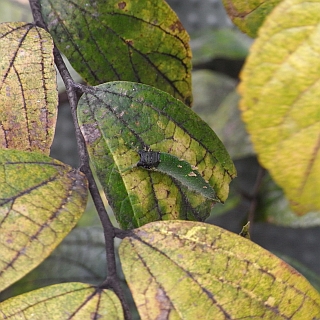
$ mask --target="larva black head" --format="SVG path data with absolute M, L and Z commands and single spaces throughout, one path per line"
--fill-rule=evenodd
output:
M 160 152 L 156 152 L 151 150 L 152 149 L 147 149 L 145 150 L 139 150 L 138 153 L 140 157 L 140 161 L 137 164 L 138 168 L 139 166 L 148 169 L 156 168 L 159 165 L 160 161 Z

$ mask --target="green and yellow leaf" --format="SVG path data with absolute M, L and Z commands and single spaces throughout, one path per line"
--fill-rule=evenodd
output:
M 59 320 L 93 319 L 108 320 L 112 319 L 117 320 L 124 319 L 121 304 L 114 292 L 110 290 L 98 289 L 90 285 L 81 283 L 64 283 L 50 286 L 8 299 L 0 304 L 0 317 L 3 319 L 25 319 L 44 320 L 42 319 Z
M 235 25 L 242 31 L 254 38 L 257 37 L 258 31 L 265 19 L 270 13 L 282 0 L 260 0 L 256 1 L 234 0 L 222 0 L 223 3 L 229 16 L 232 20 Z
M 119 250 L 122 267 L 127 281 L 139 312 L 142 319 L 213 319 L 217 320 L 230 319 L 268 319 L 272 320 L 289 319 L 318 319 L 320 315 L 320 295 L 302 275 L 277 257 L 249 240 L 215 226 L 197 222 L 179 221 L 164 221 L 151 223 L 133 231 L 133 234 L 122 241 Z
M 87 188 L 85 176 L 78 171 L 58 161 L 39 153 L 10 150 L 0 150 L 0 291 L 4 289 L 19 279 L 42 262 L 74 227 L 85 208 L 87 197 Z
M 99 178 L 120 224 L 124 228 L 133 228 L 155 220 L 182 219 L 203 221 L 210 213 L 211 207 L 214 202 L 212 197 L 206 198 L 204 194 L 196 191 L 199 186 L 192 188 L 182 179 L 177 180 L 169 173 L 178 170 L 169 170 L 168 166 L 177 165 L 176 161 L 161 164 L 162 172 L 137 166 L 140 151 L 147 147 L 157 152 L 169 154 L 188 163 L 187 167 L 192 168 L 201 175 L 201 181 L 207 181 L 217 196 L 216 201 L 225 201 L 228 195 L 230 181 L 236 174 L 234 166 L 224 146 L 209 126 L 203 121 L 189 108 L 180 101 L 168 94 L 146 85 L 127 82 L 113 82 L 98 86 L 82 96 L 78 106 L 78 116 L 87 145 L 90 156 Z M 190 171 L 189 181 L 196 175 Z
M 262 165 L 269 170 L 274 180 L 284 191 L 290 202 L 291 208 L 299 215 L 320 210 L 320 111 L 319 107 L 320 93 L 320 41 L 320 1 L 284 0 L 270 15 L 261 29 L 259 37 L 254 44 L 241 76 L 242 80 L 239 90 L 242 96 L 241 108 L 244 121 Z
M 175 13 L 164 0 L 128 0 L 124 1 L 112 0 L 99 0 L 92 2 L 84 0 L 73 1 L 67 0 L 41 0 L 42 14 L 55 41 L 60 50 L 64 53 L 78 73 L 91 85 L 97 85 L 108 81 L 123 80 L 143 83 L 151 85 L 171 94 L 188 105 L 192 103 L 191 80 L 191 51 L 189 45 L 189 37 Z
M 49 156 L 50 149 L 53 139 L 57 115 L 58 95 L 56 81 L 56 73 L 53 61 L 53 42 L 50 34 L 35 25 L 21 22 L 0 24 L 0 148 L 6 148 L 23 150 L 28 151 L 39 151 Z

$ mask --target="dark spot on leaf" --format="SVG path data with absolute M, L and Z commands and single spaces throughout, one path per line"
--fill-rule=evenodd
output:
M 184 28 L 180 21 L 179 20 L 175 22 L 169 27 L 173 32 L 177 30 L 180 32 L 184 30 Z
M 126 2 L 122 2 L 118 3 L 118 5 L 119 9 L 124 9 L 126 6 Z

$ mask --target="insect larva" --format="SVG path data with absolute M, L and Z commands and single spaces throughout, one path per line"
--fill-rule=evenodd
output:
M 194 191 L 199 193 L 205 197 L 219 202 L 221 200 L 218 199 L 214 190 L 208 182 L 203 178 L 199 172 L 193 168 L 197 168 L 186 161 L 182 160 L 171 154 L 160 152 L 153 151 L 149 148 L 144 149 L 146 150 L 141 150 L 138 152 L 140 156 L 140 160 L 137 164 L 138 167 L 142 167 L 146 169 L 159 171 L 168 175 L 179 181 L 183 185 Z

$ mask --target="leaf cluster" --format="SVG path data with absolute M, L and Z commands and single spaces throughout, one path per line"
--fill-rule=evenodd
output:
M 6 289 L 44 261 L 77 224 L 85 209 L 89 192 L 102 225 L 98 244 L 102 243 L 105 278 L 88 263 L 90 254 L 84 252 L 83 266 L 89 281 L 78 282 L 65 280 L 8 299 L 0 303 L 0 319 L 88 319 L 132 319 L 134 312 L 123 284 L 127 284 L 140 317 L 144 319 L 315 319 L 320 318 L 320 295 L 302 275 L 274 255 L 250 241 L 249 223 L 239 236 L 205 222 L 216 203 L 228 201 L 229 184 L 236 175 L 235 167 L 224 145 L 209 125 L 192 110 L 191 59 L 189 36 L 176 15 L 164 0 L 94 1 L 71 1 L 29 0 L 35 23 L 13 22 L 0 24 L 0 291 Z M 319 16 L 318 3 L 298 0 L 284 0 L 258 4 L 226 3 L 227 9 L 241 29 L 253 36 L 260 32 L 243 69 L 239 89 L 242 116 L 262 165 L 269 170 L 274 180 L 284 189 L 293 211 L 301 215 L 319 210 L 319 135 L 319 112 L 315 101 L 319 93 L 318 86 Z M 58 96 L 55 65 L 64 82 L 74 123 L 80 163 L 76 169 L 49 157 L 57 118 Z M 84 81 L 75 82 L 64 62 L 62 52 Z M 114 226 L 100 193 L 105 195 L 120 228 Z M 80 255 L 82 238 L 75 239 L 73 243 L 75 255 Z M 298 146 L 301 153 L 293 158 L 289 157 Z M 66 252 L 63 257 L 73 260 L 72 252 Z

